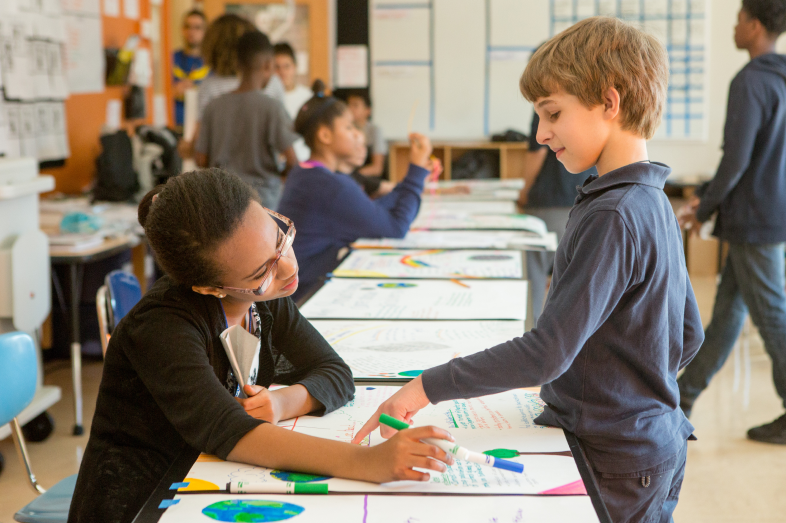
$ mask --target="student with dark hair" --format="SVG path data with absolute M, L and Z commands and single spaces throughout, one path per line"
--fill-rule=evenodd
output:
M 382 180 L 378 177 L 369 177 L 358 174 L 357 169 L 364 164 L 368 153 L 365 143 L 365 137 L 363 133 L 356 129 L 356 141 L 353 154 L 349 157 L 338 162 L 337 172 L 349 175 L 353 179 L 363 188 L 367 195 L 374 199 L 390 193 L 395 186 L 393 182 Z
M 402 238 L 407 232 L 418 211 L 425 178 L 429 174 L 431 145 L 427 136 L 411 134 L 410 166 L 407 175 L 391 193 L 376 200 L 371 200 L 357 183 L 348 176 L 336 172 L 339 162 L 348 160 L 355 154 L 357 136 L 351 113 L 342 101 L 324 94 L 324 84 L 317 79 L 314 86 L 315 96 L 302 107 L 295 122 L 295 130 L 303 136 L 311 151 L 311 158 L 291 171 L 278 209 L 298 223 L 300 233 L 296 242 L 302 260 L 301 287 L 293 297 L 296 301 L 313 289 L 321 277 L 336 267 L 350 243 L 361 237 L 383 237 Z
M 346 97 L 348 106 L 353 116 L 355 125 L 364 133 L 368 151 L 368 155 L 365 164 L 357 172 L 362 175 L 380 177 L 384 174 L 385 166 L 385 157 L 388 151 L 387 143 L 380 127 L 370 120 L 371 116 L 371 100 L 366 91 L 357 90 L 348 92 Z
M 279 42 L 274 47 L 274 54 L 275 72 L 283 84 L 284 90 L 283 103 L 288 115 L 294 120 L 303 104 L 313 96 L 311 89 L 297 82 L 297 64 L 295 52 L 287 42 Z M 311 152 L 300 137 L 295 143 L 294 147 L 298 160 L 307 160 Z
M 139 219 L 158 263 L 166 272 L 116 327 L 108 346 L 90 437 L 81 465 L 68 519 L 69 523 L 130 523 L 179 455 L 184 452 L 203 451 L 233 461 L 275 468 L 378 482 L 400 479 L 427 480 L 429 475 L 411 469 L 415 467 L 446 471 L 447 454 L 419 441 L 428 437 L 451 438 L 445 431 L 431 426 L 405 431 L 394 441 L 369 448 L 300 434 L 276 426 L 277 421 L 307 414 L 321 415 L 335 410 L 353 397 L 354 388 L 350 369 L 300 313 L 289 297 L 298 286 L 298 266 L 292 243 L 296 229 L 290 220 L 261 206 L 255 192 L 237 176 L 215 169 L 185 173 L 150 191 L 139 204 Z M 240 390 L 219 336 L 225 329 L 239 325 L 258 338 L 260 344 L 259 369 L 255 382 L 242 388 L 247 398 L 238 398 Z M 268 388 L 273 382 L 290 386 L 272 391 Z
M 207 23 L 205 15 L 200 11 L 195 9 L 186 13 L 183 19 L 182 32 L 184 47 L 173 54 L 173 88 L 175 99 L 175 127 L 181 130 L 184 123 L 184 96 L 186 91 L 200 85 L 209 72 L 209 68 L 205 65 L 200 52 L 201 45 L 203 40 Z
M 258 191 L 262 202 L 266 207 L 275 208 L 281 195 L 282 177 L 277 162 L 279 154 L 283 153 L 286 158 L 286 168 L 289 169 L 298 163 L 292 146 L 297 137 L 292 130 L 292 123 L 282 104 L 261 92 L 261 88 L 273 74 L 273 48 L 267 36 L 257 30 L 245 33 L 239 40 L 237 51 L 238 68 L 241 72 L 241 82 L 237 89 L 212 101 L 205 110 L 195 149 L 197 164 L 201 167 L 211 166 L 224 168 L 237 174 Z
M 776 39 L 786 30 L 786 0 L 742 0 L 734 37 L 737 48 L 748 51 L 751 61 L 732 79 L 729 94 L 722 159 L 714 178 L 689 205 L 682 223 L 696 230 L 717 211 L 714 235 L 729 243 L 729 250 L 719 284 L 712 317 L 701 350 L 678 380 L 683 411 L 690 416 L 694 402 L 726 360 L 739 336 L 748 313 L 756 325 L 772 360 L 772 372 L 776 391 L 786 407 L 786 295 L 784 289 L 786 226 L 786 56 L 775 52 Z M 747 437 L 757 441 L 786 445 L 786 413 L 773 422 L 748 430 Z

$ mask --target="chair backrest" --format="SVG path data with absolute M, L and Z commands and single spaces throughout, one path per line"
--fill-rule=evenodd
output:
M 12 332 L 0 335 L 0 426 L 7 424 L 32 402 L 36 389 L 38 360 L 34 344 L 30 335 L 22 332 Z
M 107 348 L 110 335 L 109 322 L 109 313 L 108 290 L 106 285 L 102 285 L 98 290 L 96 296 L 96 304 L 98 323 L 103 356 L 106 355 Z
M 113 330 L 125 315 L 138 303 L 142 296 L 140 284 L 134 275 L 120 270 L 110 272 L 106 277 L 105 283 L 108 290 L 109 308 L 111 315 L 109 324 Z

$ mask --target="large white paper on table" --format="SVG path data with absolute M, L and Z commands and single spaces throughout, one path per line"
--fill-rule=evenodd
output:
M 520 251 L 498 250 L 443 250 L 439 249 L 423 250 L 379 250 L 363 249 L 352 251 L 332 273 L 336 277 L 443 279 L 470 278 L 512 278 L 519 279 L 523 277 L 522 255 Z
M 486 494 L 587 494 L 573 458 L 567 455 L 549 454 L 570 451 L 563 430 L 535 425 L 533 421 L 543 410 L 543 404 L 537 393 L 519 389 L 500 394 L 467 400 L 456 400 L 428 406 L 415 416 L 414 421 L 419 426 L 431 424 L 447 428 L 461 446 L 477 452 L 493 452 L 524 465 L 524 473 L 520 474 L 461 461 L 449 467 L 446 473 L 430 472 L 431 479 L 426 482 L 402 481 L 379 485 L 374 483 L 283 471 L 221 460 L 213 456 L 201 455 L 182 481 L 189 484 L 178 490 L 220 490 L 233 480 L 274 483 L 282 481 L 327 482 L 331 492 L 408 492 Z M 363 425 L 375 412 L 379 404 L 394 393 L 399 387 L 368 387 L 359 387 L 353 400 L 343 407 L 323 417 L 304 416 L 278 423 L 281 427 L 305 434 L 349 443 Z M 373 446 L 384 442 L 377 429 L 362 444 Z
M 460 201 L 464 202 L 473 201 L 517 201 L 524 184 L 524 179 L 507 179 L 505 180 L 459 180 L 432 182 L 426 184 L 425 197 L 438 199 L 442 201 Z M 461 192 L 435 194 L 429 197 L 429 193 L 433 193 L 438 189 L 454 189 L 461 186 Z
M 434 189 L 450 189 L 458 187 L 464 187 L 468 188 L 470 192 L 490 192 L 501 189 L 511 189 L 520 190 L 524 188 L 525 182 L 523 178 L 512 178 L 508 179 L 487 179 L 465 180 L 444 180 L 426 183 L 425 187 L 427 191 Z
M 542 236 L 548 233 L 544 220 L 534 216 L 519 214 L 503 215 L 473 214 L 462 212 L 446 213 L 436 213 L 432 215 L 419 215 L 410 226 L 414 230 L 420 229 L 439 230 L 445 229 L 450 230 L 522 230 L 534 232 Z
M 515 202 L 503 200 L 495 201 L 444 201 L 439 197 L 430 198 L 424 197 L 422 201 L 418 216 L 427 216 L 433 214 L 462 212 L 474 214 L 514 214 L 518 211 Z
M 438 498 L 431 496 L 387 496 L 361 495 L 327 496 L 303 495 L 292 496 L 259 494 L 251 495 L 216 494 L 200 494 L 184 495 L 178 494 L 163 514 L 159 523 L 181 523 L 225 521 L 285 521 L 291 518 L 298 523 L 387 523 L 432 522 L 471 523 L 483 522 L 506 523 L 522 523 L 528 521 L 555 521 L 577 523 L 595 523 L 599 521 L 596 515 L 590 498 L 586 496 L 565 496 L 551 497 L 529 496 L 499 496 Z
M 472 354 L 522 335 L 525 330 L 521 321 L 377 321 L 315 320 L 311 323 L 350 367 L 355 379 L 408 379 L 418 375 L 424 370 L 445 363 L 451 359 Z
M 483 231 L 441 230 L 443 231 L 418 230 L 408 232 L 404 239 L 390 238 L 361 238 L 352 243 L 353 248 L 415 249 L 420 248 L 451 249 L 518 249 L 522 250 L 535 249 L 556 250 L 557 241 L 555 233 L 549 233 L 544 236 L 528 231 L 495 231 L 491 233 Z
M 466 320 L 503 319 L 522 320 L 526 319 L 527 282 L 520 280 L 507 281 L 484 280 L 462 280 L 461 284 L 448 280 L 401 280 L 353 279 L 338 278 L 328 281 L 301 309 L 301 313 L 308 319 L 411 319 Z

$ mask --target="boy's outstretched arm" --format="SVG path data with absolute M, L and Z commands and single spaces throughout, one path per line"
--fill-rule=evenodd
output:
M 541 385 L 553 381 L 568 369 L 589 338 L 609 317 L 626 291 L 640 281 L 641 277 L 635 255 L 636 249 L 633 239 L 620 215 L 615 211 L 595 211 L 584 219 L 572 245 L 567 245 L 559 255 L 571 259 L 554 284 L 536 328 L 517 338 L 481 352 L 429 369 L 381 405 L 372 418 L 355 437 L 356 442 L 377 426 L 374 422 L 382 412 L 409 422 L 414 414 L 428 404 L 459 398 L 468 398 L 497 393 L 516 388 Z
M 686 282 L 686 299 L 684 315 L 683 338 L 683 350 L 682 357 L 679 368 L 681 369 L 688 365 L 696 355 L 702 344 L 705 336 L 694 292 L 691 285 L 689 277 L 686 270 L 685 274 Z

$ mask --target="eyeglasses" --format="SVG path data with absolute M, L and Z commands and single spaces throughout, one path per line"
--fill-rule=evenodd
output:
M 272 281 L 272 276 L 279 260 L 282 256 L 286 255 L 293 243 L 296 231 L 294 224 L 291 220 L 269 209 L 265 208 L 267 213 L 282 222 L 287 226 L 287 230 L 277 247 L 276 251 L 276 255 L 265 270 L 261 277 L 262 281 L 260 285 L 257 289 L 252 289 L 217 286 L 218 289 L 234 291 L 257 296 L 263 295 L 269 287 Z M 279 238 L 281 235 L 281 229 L 279 228 Z

